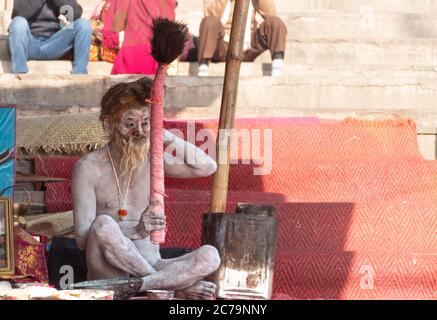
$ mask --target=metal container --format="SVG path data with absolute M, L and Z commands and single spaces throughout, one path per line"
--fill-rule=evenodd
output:
M 203 215 L 202 236 L 202 244 L 208 244 L 218 248 L 222 262 L 218 270 L 207 278 L 217 285 L 217 297 L 227 299 L 270 299 L 272 294 L 274 266 L 275 258 L 278 220 L 275 216 L 275 207 L 243 204 L 238 206 L 237 214 L 221 213 L 208 213 Z
M 99 280 L 87 281 L 76 283 L 72 285 L 72 289 L 88 289 L 109 290 L 114 291 L 114 300 L 126 300 L 132 297 L 139 292 L 143 282 L 142 278 L 131 278 L 121 278 L 107 279 Z

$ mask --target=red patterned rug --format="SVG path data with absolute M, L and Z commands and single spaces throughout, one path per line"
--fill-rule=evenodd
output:
M 372 121 L 348 119 L 340 122 L 329 121 L 261 118 L 236 120 L 239 135 L 253 141 L 259 139 L 260 152 L 246 152 L 240 145 L 234 155 L 238 164 L 231 165 L 227 211 L 234 212 L 236 202 L 270 203 L 275 205 L 280 219 L 274 285 L 274 299 L 437 299 L 437 161 L 424 161 L 419 152 L 415 124 L 407 120 L 390 120 Z M 168 198 L 166 204 L 169 230 L 166 246 L 198 247 L 200 243 L 202 214 L 209 210 L 211 177 L 199 179 L 166 179 Z M 204 120 L 188 123 L 177 120 L 167 120 L 166 126 L 205 149 L 208 139 L 213 143 L 218 121 Z M 37 174 L 71 178 L 71 170 L 77 158 L 37 158 L 34 163 Z M 48 209 L 54 212 L 71 209 L 70 184 L 47 184 L 46 200 Z M 267 175 L 254 175 L 254 170 L 262 167 L 270 169 Z M 268 140 L 270 132 L 272 140 L 271 152 Z M 269 168 L 268 159 L 272 160 Z M 243 159 L 249 164 L 242 164 Z

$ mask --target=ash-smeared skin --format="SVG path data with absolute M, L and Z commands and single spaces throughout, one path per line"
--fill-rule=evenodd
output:
M 130 275 L 143 278 L 144 282 L 141 291 L 153 289 L 177 290 L 177 296 L 188 299 L 210 299 L 215 288 L 214 284 L 201 280 L 219 267 L 220 260 L 217 250 L 211 246 L 203 246 L 195 251 L 175 259 L 161 259 L 158 246 L 149 240 L 150 231 L 159 230 L 165 227 L 165 216 L 161 213 L 153 213 L 154 204 L 149 204 L 150 188 L 150 167 L 148 162 L 144 163 L 144 168 L 133 175 L 130 184 L 127 205 L 128 215 L 124 221 L 118 221 L 119 198 L 112 167 L 105 148 L 87 154 L 78 162 L 74 169 L 72 190 L 75 221 L 76 240 L 80 248 L 86 249 L 86 256 L 89 280 L 104 279 Z M 149 137 L 149 109 L 145 107 L 126 110 L 116 124 L 107 119 L 104 122 L 104 126 L 111 138 L 109 148 L 116 166 L 120 163 L 122 150 L 111 139 L 117 134 L 128 140 L 132 139 L 138 143 L 144 143 Z M 165 131 L 164 143 L 176 144 L 177 148 L 196 148 L 198 163 L 190 160 L 189 164 L 165 164 L 165 174 L 175 177 L 194 177 L 210 175 L 215 171 L 216 163 L 198 148 Z M 125 190 L 128 178 L 119 176 L 122 193 Z M 188 151 L 181 156 L 195 154 Z M 183 158 L 184 163 L 189 161 Z
M 210 299 L 214 299 L 217 287 L 214 283 L 205 281 L 199 281 L 192 286 L 186 289 L 181 291 L 177 291 L 175 294 L 175 297 L 181 299 L 197 300 Z

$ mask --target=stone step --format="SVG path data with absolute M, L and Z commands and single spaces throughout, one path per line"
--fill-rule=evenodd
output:
M 330 77 L 350 77 L 363 76 L 377 78 L 407 78 L 412 76 L 412 72 L 414 72 L 413 77 L 429 78 L 435 77 L 437 68 L 436 64 L 422 65 L 408 65 L 406 60 L 405 65 L 380 65 L 376 64 L 372 65 L 362 64 L 350 65 L 331 64 L 333 65 L 317 64 L 313 63 L 308 65 L 295 63 L 293 61 L 287 60 L 284 67 L 283 75 L 293 77 L 301 76 L 308 77 L 319 77 L 323 78 Z M 70 74 L 72 67 L 72 62 L 64 60 L 57 60 L 53 61 L 28 61 L 29 74 L 67 75 Z M 268 51 L 258 58 L 255 62 L 251 63 L 243 62 L 240 71 L 240 76 L 244 77 L 257 76 L 271 76 L 271 62 Z M 105 62 L 89 62 L 88 70 L 90 75 L 110 75 L 113 64 Z M 181 76 L 196 76 L 198 72 L 198 62 L 179 62 L 177 68 L 177 74 Z M 225 63 L 211 63 L 209 70 L 210 76 L 224 76 L 225 70 Z M 10 73 L 11 69 L 11 62 L 3 59 L 0 63 L 0 74 Z M 320 60 L 316 62 L 324 63 Z
M 277 0 L 275 2 L 278 13 L 287 13 L 299 11 L 336 11 L 359 12 L 367 12 L 371 10 L 375 12 L 394 13 L 437 13 L 437 0 L 423 0 L 419 1 L 415 0 L 338 0 Z M 203 0 L 179 0 L 178 10 L 188 10 L 195 11 L 202 10 Z M 90 1 L 88 0 L 80 0 L 81 3 Z
M 190 30 L 194 31 L 194 34 L 198 34 L 198 30 L 199 24 L 203 16 L 203 0 L 189 0 L 191 1 L 181 0 L 176 10 L 176 19 L 185 21 L 188 25 Z M 0 0 L 0 33 L 6 33 L 7 27 L 10 22 L 10 18 L 12 10 L 12 5 L 7 6 L 2 4 L 5 0 Z M 78 2 L 81 4 L 83 11 L 82 17 L 88 19 L 91 15 L 96 6 L 100 1 L 98 0 L 79 0 Z M 284 4 L 277 4 L 278 11 L 282 14 L 290 12 L 291 7 L 285 4 L 286 1 L 278 1 L 280 2 L 284 2 Z
M 34 61 L 28 61 L 29 74 L 37 74 L 66 75 L 71 73 L 72 67 L 72 62 L 64 60 L 46 61 Z M 113 64 L 105 62 L 98 61 L 100 62 L 90 62 L 88 68 L 89 74 L 96 75 L 110 75 Z M 0 68 L 0 74 L 9 73 L 11 72 L 11 61 L 1 61 Z
M 287 64 L 300 65 L 347 65 L 351 67 L 363 65 L 386 66 L 399 68 L 403 69 L 407 68 L 423 68 L 437 65 L 437 39 L 410 39 L 388 40 L 377 40 L 373 39 L 356 41 L 354 40 L 337 40 L 315 39 L 306 41 L 301 40 L 291 41 L 287 41 L 286 54 L 285 59 Z M 9 59 L 7 47 L 7 38 L 4 36 L 0 38 L 0 59 L 3 65 L 2 69 L 6 71 L 9 70 L 8 63 L 3 61 Z M 259 64 L 271 62 L 270 53 L 266 51 L 254 61 Z M 98 74 L 104 74 L 104 72 L 98 72 Z
M 72 61 L 57 60 L 53 61 L 28 61 L 29 74 L 50 75 L 66 75 L 70 74 L 72 67 Z M 241 76 L 271 76 L 271 63 L 243 63 L 241 67 Z M 113 64 L 105 62 L 89 62 L 88 71 L 90 75 L 110 75 Z M 190 63 L 182 62 L 178 64 L 178 75 L 189 76 L 187 75 L 196 76 L 198 72 L 198 63 L 196 62 Z M 224 76 L 225 63 L 218 63 L 210 65 L 210 76 Z M 11 73 L 11 61 L 0 61 L 0 74 Z M 284 67 L 284 75 L 292 75 L 295 68 L 291 64 Z
M 349 1 L 331 0 L 316 0 L 314 1 L 302 0 L 296 1 L 277 1 L 276 4 L 278 15 L 285 18 L 290 14 L 294 15 L 299 12 L 310 12 L 317 15 L 322 15 L 328 12 L 342 12 L 343 14 L 348 12 L 357 13 L 369 18 L 363 20 L 360 18 L 356 21 L 363 23 L 366 27 L 374 14 L 382 13 L 423 14 L 437 14 L 437 1 L 433 0 L 427 1 L 403 0 L 390 0 L 386 1 L 370 0 L 353 0 Z M 176 12 L 177 18 L 183 20 L 188 23 L 191 31 L 197 34 L 198 26 L 203 14 L 203 0 L 184 0 L 179 2 Z M 11 1 L 7 6 L 5 0 L 0 1 L 0 2 L 0 30 L 6 31 L 8 25 L 10 21 L 10 15 L 12 11 Z M 99 0 L 82 0 L 78 2 L 83 6 L 83 17 L 89 18 Z M 423 30 L 422 28 L 417 28 L 417 19 L 410 20 L 408 19 L 404 21 L 406 24 L 406 29 L 409 27 L 414 28 L 414 31 Z M 292 25 L 289 25 L 291 30 Z
M 52 75 L 66 75 L 70 74 L 72 67 L 71 61 L 56 60 L 54 61 L 28 61 L 29 74 Z M 271 63 L 265 63 L 243 63 L 241 67 L 241 76 L 271 76 Z M 110 75 L 113 64 L 105 62 L 89 62 L 88 71 L 90 75 Z M 183 62 L 178 64 L 178 75 L 189 76 L 187 75 L 195 76 L 198 72 L 198 62 L 189 63 Z M 210 76 L 224 76 L 225 64 L 223 63 L 219 63 L 217 64 L 211 64 L 210 71 Z M 11 61 L 0 61 L 0 74 L 11 73 Z M 294 67 L 290 65 L 284 67 L 284 75 L 292 75 L 293 73 Z
M 412 71 L 410 78 L 373 78 L 369 72 L 369 77 L 330 77 L 322 78 L 316 75 L 278 78 L 272 77 L 241 77 L 239 84 L 236 117 L 278 116 L 316 116 L 329 119 L 342 119 L 348 116 L 384 117 L 389 115 L 409 117 L 416 121 L 423 130 L 437 128 L 437 111 L 434 104 L 437 99 L 437 77 L 415 77 Z M 0 105 L 17 105 L 19 115 L 46 114 L 98 111 L 101 97 L 108 88 L 119 82 L 137 79 L 139 76 L 94 76 L 18 75 L 6 74 L 0 76 Z M 166 79 L 165 116 L 169 118 L 218 118 L 223 85 L 223 77 L 195 77 L 173 76 Z
M 423 0 L 419 1 L 413 0 L 387 0 L 383 1 L 377 0 L 313 0 L 294 0 L 292 1 L 280 0 L 275 2 L 278 14 L 285 14 L 303 11 L 314 11 L 318 12 L 331 11 L 370 13 L 372 12 L 379 13 L 437 13 L 437 0 Z M 194 13 L 197 12 L 203 12 L 203 0 L 180 0 L 176 12 L 177 13 L 189 11 Z M 100 0 L 78 0 L 86 14 L 90 13 Z
M 287 61 L 284 67 L 283 76 L 294 77 L 318 77 L 322 79 L 327 78 L 351 78 L 355 77 L 378 78 L 410 78 L 414 77 L 425 78 L 435 78 L 437 75 L 437 68 L 433 66 L 426 66 L 414 68 L 408 66 L 402 67 L 384 66 L 362 65 L 358 66 L 336 65 L 319 65 L 315 66 L 307 65 L 297 65 Z M 270 76 L 272 66 L 271 62 L 259 62 L 257 61 L 252 63 L 248 62 L 241 63 L 240 76 L 244 77 L 257 76 L 255 77 L 266 76 Z M 179 62 L 177 68 L 179 76 L 196 76 L 198 73 L 198 62 Z M 225 72 L 225 62 L 221 63 L 210 63 L 209 68 L 209 76 L 224 76 Z
M 177 13 L 181 11 L 203 12 L 203 0 L 179 0 L 176 10 Z M 296 10 L 293 1 L 280 0 L 276 1 L 276 5 L 278 12 L 291 12 Z M 84 10 L 84 12 L 88 12 L 92 10 L 100 0 L 78 0 Z M 326 9 L 321 9 L 324 10 Z
M 291 40 L 320 39 L 381 39 L 437 38 L 437 33 L 436 14 L 386 13 L 337 12 L 332 11 L 330 12 L 306 12 L 280 13 L 279 15 L 287 25 L 288 30 L 287 39 Z M 187 23 L 192 34 L 199 35 L 199 26 L 203 16 L 203 12 L 181 11 L 178 16 L 179 19 Z
M 437 67 L 429 66 L 416 69 L 406 66 L 402 69 L 391 66 L 385 66 L 377 67 L 369 65 L 348 67 L 342 66 L 306 66 L 287 63 L 284 67 L 283 76 L 291 77 L 348 78 L 356 77 L 381 78 L 409 78 L 413 77 L 428 78 L 435 78 L 437 75 Z M 70 74 L 72 67 L 71 61 L 59 60 L 54 61 L 28 61 L 29 74 L 50 75 L 66 75 Z M 257 62 L 251 63 L 247 62 L 243 62 L 241 66 L 240 73 L 240 77 L 252 77 L 271 76 L 271 62 Z M 110 75 L 113 64 L 105 62 L 90 62 L 88 69 L 90 75 Z M 179 62 L 177 66 L 177 75 L 182 76 L 197 76 L 198 72 L 198 62 Z M 209 75 L 214 76 L 223 77 L 225 73 L 225 63 L 211 63 L 209 69 Z M 11 64 L 10 61 L 1 61 L 0 68 L 0 74 L 10 73 Z M 269 59 L 263 59 L 265 61 Z
M 388 14 L 366 13 L 355 13 L 333 12 L 324 13 L 320 12 L 298 12 L 284 16 L 284 21 L 288 28 L 287 39 L 294 39 L 371 39 L 369 38 L 380 39 L 437 38 L 437 14 Z
M 306 41 L 300 40 L 287 42 L 286 55 L 287 63 L 307 65 L 349 65 L 350 67 L 360 65 L 412 67 L 435 66 L 437 63 L 437 41 L 434 39 L 405 39 L 383 40 L 372 39 L 364 40 L 338 40 L 314 39 Z
M 389 38 L 437 38 L 437 28 L 434 22 L 436 17 L 437 12 L 415 13 L 410 12 L 400 13 L 384 13 L 376 12 L 369 7 L 363 7 L 369 9 L 352 12 L 344 11 L 278 11 L 278 15 L 284 20 L 288 27 L 287 39 L 302 39 L 323 38 L 334 39 Z M 181 6 L 177 11 L 177 19 L 183 21 L 188 24 L 191 33 L 198 35 L 198 29 L 203 16 L 203 12 L 201 8 L 195 10 Z M 0 29 L 5 34 L 10 21 L 11 11 L 0 11 Z M 85 6 L 83 17 L 89 18 L 95 6 Z

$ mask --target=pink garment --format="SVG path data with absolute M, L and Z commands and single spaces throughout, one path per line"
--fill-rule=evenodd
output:
M 158 64 L 151 55 L 150 45 L 137 45 L 130 47 L 124 46 L 120 49 L 118 53 L 112 69 L 111 74 L 143 74 L 148 75 L 155 74 L 158 67 Z
M 124 15 L 124 41 L 113 67 L 111 74 L 153 74 L 156 72 L 158 65 L 151 55 L 151 47 L 150 43 L 153 35 L 152 24 L 154 19 L 160 17 L 166 18 L 173 21 L 175 17 L 176 0 L 112 0 L 111 6 L 112 14 L 114 20 L 121 19 Z

